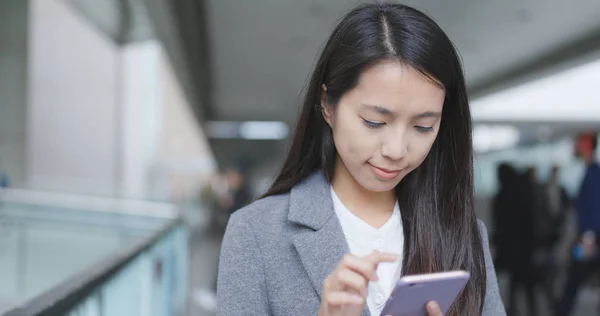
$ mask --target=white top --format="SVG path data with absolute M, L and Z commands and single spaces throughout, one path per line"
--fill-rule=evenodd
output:
M 376 250 L 383 252 L 392 253 L 400 255 L 400 260 L 393 263 L 381 263 L 376 271 L 380 281 L 369 283 L 368 290 L 367 305 L 372 316 L 380 315 L 383 308 L 400 275 L 402 264 L 402 259 L 404 239 L 402 222 L 398 203 L 396 203 L 391 217 L 381 228 L 377 229 L 371 226 L 359 218 L 346 208 L 337 196 L 332 187 L 331 192 L 335 212 L 340 222 L 351 253 L 357 256 L 365 256 Z

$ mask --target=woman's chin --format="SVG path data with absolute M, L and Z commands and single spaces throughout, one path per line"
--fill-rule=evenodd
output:
M 380 179 L 374 178 L 376 179 L 370 179 L 363 184 L 363 187 L 369 191 L 374 192 L 380 193 L 387 192 L 394 190 L 400 181 L 396 180 L 397 181 L 381 181 Z

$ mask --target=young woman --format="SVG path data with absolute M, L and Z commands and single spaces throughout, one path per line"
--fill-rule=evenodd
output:
M 229 222 L 221 253 L 218 290 L 219 315 L 379 315 L 399 276 L 462 269 L 471 272 L 471 279 L 447 315 L 504 315 L 484 227 L 475 217 L 473 199 L 471 120 L 462 68 L 454 46 L 436 23 L 419 11 L 400 4 L 369 4 L 356 7 L 340 21 L 328 40 L 312 74 L 289 154 L 279 175 L 264 197 L 234 214 Z M 436 302 L 427 305 L 429 316 L 441 315 Z

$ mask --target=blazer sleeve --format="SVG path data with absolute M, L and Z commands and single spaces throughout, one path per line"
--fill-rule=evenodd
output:
M 263 259 L 249 219 L 244 217 L 244 212 L 237 212 L 230 217 L 222 245 L 219 266 L 217 290 L 217 315 L 229 316 L 244 315 L 270 315 L 269 311 Z
M 482 314 L 484 316 L 500 316 L 507 315 L 501 298 L 494 266 L 489 247 L 489 242 L 486 227 L 482 221 L 478 221 L 481 236 L 485 262 L 486 274 L 486 292 L 484 302 L 484 306 Z

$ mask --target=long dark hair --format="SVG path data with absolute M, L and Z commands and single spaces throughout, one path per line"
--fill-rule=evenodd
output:
M 297 124 L 289 154 L 280 173 L 265 196 L 275 195 L 287 192 L 316 169 L 323 169 L 328 180 L 332 180 L 336 158 L 336 152 L 331 129 L 322 116 L 320 103 L 323 83 L 327 86 L 327 104 L 335 106 L 343 94 L 355 87 L 362 72 L 368 67 L 385 60 L 396 60 L 417 70 L 430 79 L 444 86 L 446 93 L 439 132 L 429 154 L 422 164 L 403 179 L 396 189 L 403 219 L 405 239 L 403 274 L 426 273 L 459 269 L 470 271 L 471 279 L 447 315 L 481 315 L 486 285 L 485 264 L 481 238 L 474 210 L 474 203 L 471 128 L 471 120 L 463 71 L 458 55 L 450 40 L 437 24 L 420 11 L 401 4 L 364 4 L 350 11 L 338 24 L 328 40 L 317 63 L 307 88 L 304 103 Z

